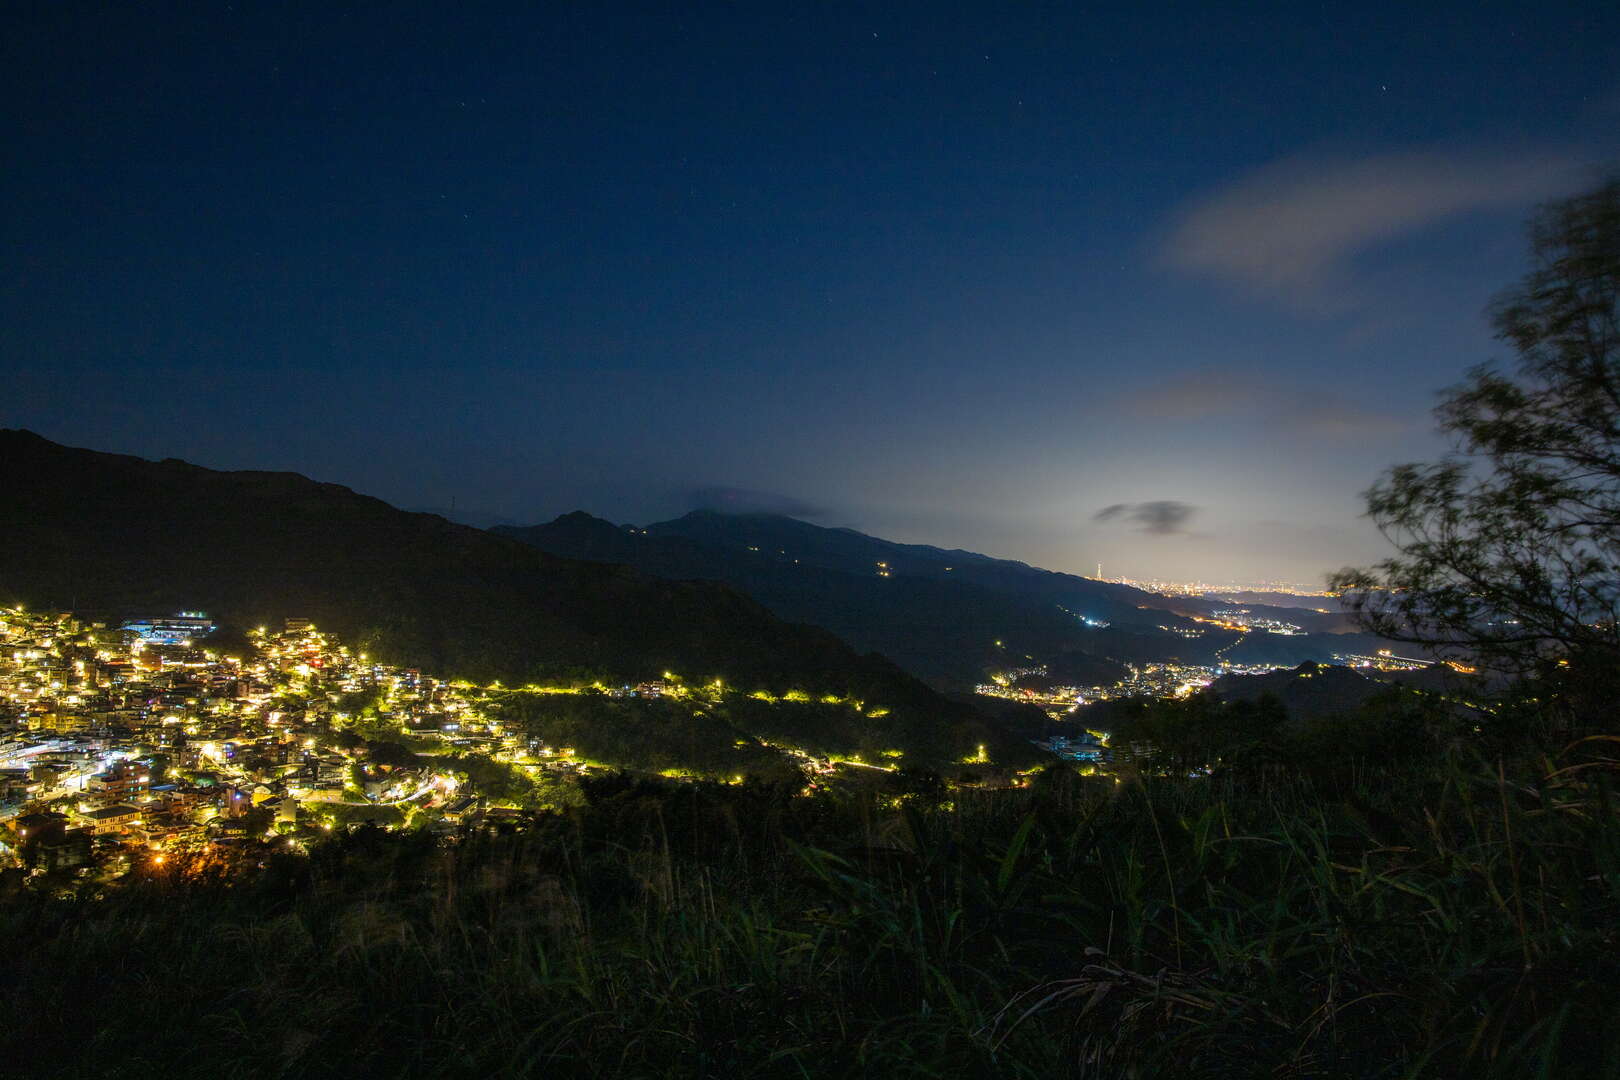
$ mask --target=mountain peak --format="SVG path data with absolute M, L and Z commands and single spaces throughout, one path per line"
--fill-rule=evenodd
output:
M 621 528 L 607 520 L 583 510 L 574 510 L 559 515 L 548 524 L 555 526 L 564 525 L 600 525 L 615 529 Z
M 49 443 L 50 441 L 32 430 L 24 429 L 0 428 L 0 438 L 9 441 L 32 441 L 38 443 Z

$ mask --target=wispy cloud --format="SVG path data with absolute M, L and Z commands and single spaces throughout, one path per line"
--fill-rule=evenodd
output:
M 1357 157 L 1313 155 L 1295 156 L 1262 167 L 1183 208 L 1157 254 L 1163 266 L 1215 278 L 1264 296 L 1314 308 L 1351 306 L 1354 291 L 1348 267 L 1358 255 L 1407 234 L 1471 212 L 1520 206 L 1570 189 L 1581 181 L 1577 159 L 1559 150 L 1544 148 L 1514 152 L 1432 150 Z
M 1398 432 L 1412 427 L 1419 418 L 1369 409 L 1323 388 L 1292 386 L 1252 371 L 1234 368 L 1204 368 L 1175 374 L 1125 396 L 1122 403 L 1125 410 L 1146 419 L 1173 421 L 1221 420 L 1248 423 L 1258 423 L 1299 436 L 1352 439 Z
M 1110 505 L 1094 515 L 1093 520 L 1098 522 L 1117 521 L 1133 525 L 1138 531 L 1156 535 L 1191 535 L 1186 528 L 1199 509 L 1195 506 L 1184 502 L 1170 500 L 1158 500 L 1138 503 L 1122 503 Z

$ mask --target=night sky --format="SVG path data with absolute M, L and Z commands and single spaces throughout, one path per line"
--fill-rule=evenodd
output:
M 534 522 L 573 509 L 644 523 L 703 505 L 784 510 L 898 539 L 970 548 L 1088 573 L 1308 580 L 1381 551 L 1358 496 L 1387 464 L 1440 453 L 1428 415 L 1436 392 L 1504 349 L 1492 342 L 1481 309 L 1525 270 L 1522 222 L 1537 202 L 1583 187 L 1620 158 L 1620 3 L 1580 4 L 960 5 L 747 5 L 203 3 L 12 4 L 0 18 L 0 423 L 77 445 L 221 467 L 291 469 L 415 508 L 455 508 L 471 520 Z

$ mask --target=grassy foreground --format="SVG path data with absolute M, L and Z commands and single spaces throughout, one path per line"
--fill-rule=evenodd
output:
M 1441 756 L 1391 772 L 1346 766 L 1315 776 L 1274 766 L 1198 779 L 1083 777 L 1055 767 L 1028 790 L 887 796 L 793 797 L 786 789 L 595 781 L 585 807 L 514 830 L 447 841 L 361 828 L 305 856 L 275 856 L 263 870 L 186 875 L 171 866 L 95 899 L 16 889 L 0 903 L 0 1071 L 14 1076 L 443 1076 L 1576 1077 L 1620 1075 L 1620 842 L 1611 764 L 1588 743 L 1562 761 Z

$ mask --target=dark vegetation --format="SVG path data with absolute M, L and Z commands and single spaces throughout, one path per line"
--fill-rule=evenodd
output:
M 683 784 L 609 777 L 586 783 L 586 806 L 450 841 L 357 827 L 310 854 L 188 875 L 184 866 L 149 867 L 102 899 L 20 892 L 0 906 L 0 1059 L 11 1075 L 491 1076 L 1051 1076 L 1598 1077 L 1619 1071 L 1620 831 L 1614 829 L 1617 761 L 1587 745 L 1548 761 L 1514 740 L 1462 743 L 1438 725 L 1394 759 L 1328 749 L 1306 770 L 1295 761 L 1234 753 L 1208 777 L 1175 776 L 1179 742 L 1116 779 L 1055 764 L 1024 790 L 949 790 L 923 772 L 895 778 L 893 791 L 805 798 L 788 786 Z M 1175 707 L 1211 749 L 1223 729 L 1242 746 L 1279 717 L 1205 703 Z
M 859 758 L 871 764 L 911 764 L 937 769 L 957 763 L 983 746 L 991 761 L 1003 769 L 1028 768 L 1045 756 L 1027 741 L 1040 733 L 991 713 L 982 716 L 967 705 L 939 712 L 897 711 L 839 699 L 815 700 L 800 691 L 787 700 L 737 694 L 705 695 L 700 691 L 677 699 L 615 699 L 601 694 L 541 695 L 512 692 L 494 692 L 489 701 L 504 723 L 540 738 L 547 746 L 572 748 L 580 759 L 618 768 L 726 780 L 741 777 L 798 779 L 801 762 L 791 750 L 826 758 Z
M 1498 338 L 1514 350 L 1513 367 L 1481 366 L 1446 394 L 1434 413 L 1455 451 L 1440 462 L 1402 464 L 1367 493 L 1370 514 L 1398 551 L 1377 567 L 1341 571 L 1336 583 L 1365 628 L 1555 689 L 1567 733 L 1606 728 L 1620 687 L 1620 178 L 1612 178 L 1592 191 L 1545 206 L 1531 225 L 1531 270 L 1519 285 L 1496 300 L 1491 313 Z
M 1417 671 L 1376 672 L 1348 668 L 1343 666 L 1306 663 L 1295 668 L 1254 675 L 1226 675 L 1214 681 L 1209 692 L 1223 700 L 1254 702 L 1266 697 L 1275 698 L 1293 717 L 1310 720 L 1354 713 L 1375 698 L 1395 699 L 1390 687 L 1403 687 L 1420 695 L 1434 695 L 1447 700 L 1452 707 L 1467 709 L 1466 702 L 1488 699 L 1487 689 L 1479 677 L 1459 674 L 1441 665 Z
M 1337 786 L 1347 769 L 1381 770 L 1397 762 L 1429 759 L 1448 747 L 1498 745 L 1532 713 L 1516 710 L 1509 718 L 1431 693 L 1364 680 L 1343 668 L 1312 667 L 1287 674 L 1297 686 L 1308 687 L 1336 671 L 1356 683 L 1322 693 L 1310 690 L 1294 693 L 1284 684 L 1281 696 L 1270 688 L 1279 686 L 1272 676 L 1254 678 L 1263 685 L 1255 694 L 1221 697 L 1221 681 L 1208 690 L 1180 700 L 1123 699 L 1082 710 L 1080 722 L 1109 732 L 1117 760 L 1133 768 L 1176 776 L 1224 773 L 1242 776 L 1271 769 L 1330 779 Z

